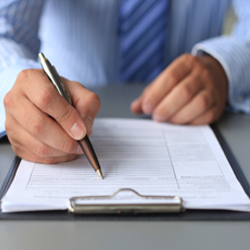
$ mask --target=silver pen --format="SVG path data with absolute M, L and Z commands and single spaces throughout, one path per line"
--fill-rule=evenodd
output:
M 72 104 L 71 98 L 65 86 L 61 80 L 54 66 L 51 65 L 48 59 L 47 60 L 43 53 L 39 53 L 38 56 L 39 58 L 44 71 L 47 75 L 49 79 L 55 87 L 61 96 L 65 98 L 69 104 L 73 105 Z M 91 143 L 87 135 L 83 138 L 83 139 L 78 141 L 79 144 L 86 156 L 89 162 L 92 166 L 98 175 L 103 179 L 103 175 L 101 169 L 98 159 Z

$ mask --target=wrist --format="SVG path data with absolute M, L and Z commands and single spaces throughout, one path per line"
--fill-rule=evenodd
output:
M 227 89 L 228 81 L 226 73 L 220 62 L 213 57 L 206 53 L 204 53 L 204 54 L 196 56 L 196 57 L 201 64 L 207 69 L 212 77 L 216 83 L 222 85 L 226 91 L 227 93 Z

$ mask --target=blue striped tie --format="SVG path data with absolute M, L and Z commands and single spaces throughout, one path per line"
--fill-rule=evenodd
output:
M 153 80 L 164 68 L 164 51 L 166 35 L 166 18 L 169 7 L 169 0 L 120 0 L 119 27 L 120 51 L 120 72 L 119 77 L 121 82 L 148 82 Z

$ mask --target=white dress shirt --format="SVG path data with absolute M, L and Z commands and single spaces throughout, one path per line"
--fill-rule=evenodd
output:
M 3 103 L 4 96 L 12 87 L 21 70 L 29 68 L 41 68 L 37 58 L 38 52 L 43 52 L 56 67 L 59 74 L 69 79 L 78 81 L 86 86 L 103 85 L 110 83 L 118 83 L 119 43 L 117 32 L 118 28 L 119 0 L 0 0 L 0 135 L 5 135 L 5 113 Z M 172 0 L 170 20 L 166 40 L 165 58 L 167 65 L 180 55 L 186 52 L 196 54 L 205 52 L 211 55 L 219 61 L 225 70 L 228 80 L 228 102 L 233 111 L 250 112 L 250 0 Z M 231 6 L 239 19 L 230 36 L 221 36 L 224 20 Z

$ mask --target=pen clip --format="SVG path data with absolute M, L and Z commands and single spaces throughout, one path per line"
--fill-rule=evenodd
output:
M 60 77 L 55 67 L 51 65 L 51 64 L 47 58 L 45 57 L 43 53 L 39 53 L 38 56 L 39 58 L 44 71 L 61 96 L 65 98 L 68 102 L 68 103 L 72 105 L 72 101 L 69 93 L 66 87 Z

